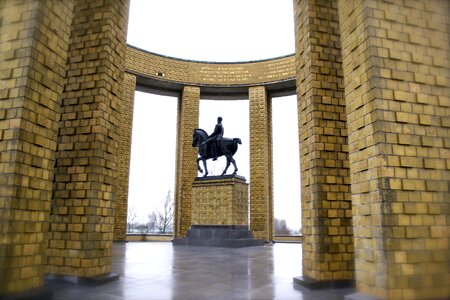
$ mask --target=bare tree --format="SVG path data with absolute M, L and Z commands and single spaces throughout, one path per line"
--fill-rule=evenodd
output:
M 291 235 L 291 229 L 287 227 L 286 222 L 286 220 L 282 219 L 283 220 L 277 219 L 274 220 L 275 224 L 275 234 L 278 235 Z
M 127 231 L 128 233 L 132 233 L 134 230 L 135 225 L 137 217 L 137 212 L 135 207 L 133 205 L 132 207 L 128 207 L 127 216 Z
M 147 222 L 148 232 L 155 232 L 156 228 L 156 222 L 157 218 L 155 212 L 153 211 L 147 215 Z
M 171 191 L 169 190 L 165 200 L 161 202 L 162 206 L 162 209 L 157 209 L 149 215 L 149 223 L 152 223 L 158 229 L 160 233 L 166 233 L 171 231 L 173 226 L 173 222 L 174 210 L 173 203 L 171 195 Z

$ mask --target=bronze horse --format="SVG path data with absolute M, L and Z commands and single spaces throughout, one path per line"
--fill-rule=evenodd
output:
M 208 175 L 206 160 L 209 159 L 224 156 L 226 157 L 227 161 L 226 167 L 222 173 L 221 176 L 225 175 L 231 162 L 234 168 L 233 176 L 238 170 L 233 155 L 237 152 L 238 148 L 238 144 L 241 144 L 241 140 L 238 138 L 228 139 L 230 138 L 224 138 L 216 145 L 206 142 L 208 138 L 208 134 L 202 129 L 195 129 L 193 135 L 192 147 L 198 147 L 199 158 L 197 158 L 197 166 L 199 172 L 204 173 L 200 166 L 199 162 L 203 160 L 203 164 L 205 171 L 204 178 Z M 215 155 L 214 156 L 211 147 L 214 147 L 217 146 Z

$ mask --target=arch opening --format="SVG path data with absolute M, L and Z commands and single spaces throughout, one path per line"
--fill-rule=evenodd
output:
M 275 236 L 294 235 L 299 235 L 301 231 L 300 176 L 299 147 L 298 131 L 297 96 L 282 97 L 272 98 L 272 125 L 273 147 L 273 168 L 274 204 Z
M 175 177 L 177 106 L 177 99 L 173 97 L 144 93 L 137 91 L 135 93 L 134 105 L 129 184 L 128 202 L 127 233 L 161 233 L 159 228 L 152 221 L 152 213 L 163 212 L 163 204 L 169 196 L 173 204 Z M 174 225 L 170 224 L 163 233 L 171 233 Z

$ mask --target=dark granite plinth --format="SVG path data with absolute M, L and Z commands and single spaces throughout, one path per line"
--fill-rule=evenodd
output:
M 331 280 L 319 281 L 303 276 L 297 276 L 299 277 L 294 277 L 293 280 L 294 284 L 296 284 L 312 289 L 335 288 L 345 288 L 354 287 L 354 281 L 350 280 Z
M 244 247 L 261 246 L 265 244 L 264 240 L 256 239 L 253 238 L 252 233 L 248 228 L 248 226 L 242 225 L 192 225 L 190 229 L 187 231 L 187 235 L 185 238 L 173 240 L 173 245 L 195 246 L 212 247 L 240 248 Z
M 45 279 L 48 281 L 57 281 L 70 282 L 75 283 L 81 285 L 100 285 L 116 280 L 120 279 L 120 275 L 115 273 L 104 273 L 106 274 L 101 274 L 96 276 L 90 277 L 83 277 L 79 276 L 65 275 L 47 274 Z

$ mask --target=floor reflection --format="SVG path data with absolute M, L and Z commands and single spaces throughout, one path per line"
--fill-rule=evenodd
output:
M 265 299 L 272 299 L 274 295 L 274 284 L 272 276 L 266 276 L 273 274 L 272 246 L 234 249 L 175 246 L 174 249 L 174 255 L 172 285 L 173 299 L 250 299 L 263 297 Z
M 351 294 L 352 290 L 330 290 L 313 291 L 293 286 L 292 281 L 293 277 L 301 275 L 301 244 L 287 244 L 279 243 L 272 245 L 235 249 L 180 246 L 173 247 L 171 242 L 137 242 L 133 243 L 115 243 L 113 247 L 113 262 L 112 271 L 120 275 L 120 280 L 99 286 L 82 286 L 73 284 L 49 282 L 45 285 L 54 290 L 56 300 L 89 299 L 103 300 L 110 299 L 217 299 L 342 299 L 342 295 Z

